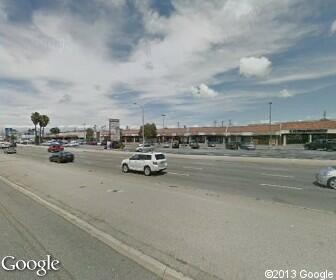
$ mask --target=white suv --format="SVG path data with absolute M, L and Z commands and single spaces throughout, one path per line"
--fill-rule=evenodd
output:
M 127 159 L 124 159 L 121 164 L 122 170 L 125 174 L 131 170 L 144 172 L 145 176 L 149 176 L 154 172 L 159 172 L 165 170 L 167 167 L 167 161 L 165 155 L 161 153 L 137 153 Z

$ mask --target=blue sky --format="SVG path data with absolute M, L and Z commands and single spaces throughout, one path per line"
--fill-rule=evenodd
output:
M 141 120 L 140 109 L 132 103 L 144 104 L 146 113 L 146 121 L 162 124 L 161 114 L 165 114 L 168 125 L 206 126 L 231 120 L 235 124 L 260 123 L 268 120 L 268 102 L 273 101 L 273 121 L 282 121 L 320 119 L 326 109 L 328 118 L 336 118 L 336 4 L 334 0 L 315 1 L 311 0 L 216 0 L 210 1 L 192 0 L 78 0 L 53 1 L 49 0 L 0 0 L 0 108 L 1 112 L 0 127 L 21 127 L 30 126 L 30 112 L 38 111 L 50 116 L 52 126 L 106 125 L 108 118 L 120 118 L 122 126 L 137 127 Z

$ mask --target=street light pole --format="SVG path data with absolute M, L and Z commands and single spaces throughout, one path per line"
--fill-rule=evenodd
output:
M 272 102 L 269 102 L 269 130 L 270 140 L 269 144 L 271 147 L 272 143 Z
M 167 115 L 163 114 L 161 115 L 163 118 L 163 130 L 165 127 L 165 116 Z
M 83 124 L 84 130 L 84 141 L 86 141 L 86 123 Z
M 143 138 L 142 136 L 143 140 L 143 146 L 145 143 L 145 129 L 144 125 L 145 127 L 144 114 L 144 106 L 141 105 L 142 111 L 142 132 L 143 136 L 142 134 Z
M 139 105 L 137 106 L 141 107 L 142 111 L 142 142 L 144 146 L 145 143 L 145 135 L 144 120 L 144 106 L 136 103 L 135 101 L 134 104 L 135 105 Z

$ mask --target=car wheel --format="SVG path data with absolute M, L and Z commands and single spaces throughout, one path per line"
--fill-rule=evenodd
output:
M 59 163 L 61 163 L 61 159 L 59 157 L 57 161 Z
M 147 166 L 144 168 L 144 172 L 145 176 L 150 176 L 151 174 L 151 170 L 149 166 Z
M 329 179 L 327 185 L 330 189 L 331 188 L 336 189 L 336 177 L 333 177 Z
M 123 173 L 128 173 L 129 172 L 129 168 L 127 164 L 123 164 L 122 169 Z

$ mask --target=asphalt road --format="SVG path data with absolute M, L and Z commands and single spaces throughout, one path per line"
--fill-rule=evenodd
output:
M 172 188 L 189 189 L 207 191 L 210 196 L 220 194 L 231 194 L 255 198 L 257 200 L 264 200 L 315 209 L 331 211 L 336 213 L 336 191 L 318 186 L 314 182 L 314 177 L 317 172 L 321 168 L 320 164 L 295 164 L 290 161 L 278 163 L 261 162 L 257 163 L 251 162 L 227 160 L 175 158 L 168 155 L 168 168 L 167 172 L 161 175 L 146 177 L 140 174 L 134 173 L 125 174 L 125 176 L 132 176 L 137 179 L 139 183 L 148 184 L 161 184 Z M 110 152 L 86 152 L 79 149 L 71 149 L 75 155 L 75 160 L 73 166 L 83 169 L 109 173 L 110 174 L 120 174 L 121 170 L 120 165 L 122 159 L 128 156 L 123 154 Z M 48 164 L 56 164 L 48 162 L 48 154 L 45 147 L 30 147 L 18 147 L 18 154 L 12 157 L 23 157 L 45 162 Z
M 0 183 L 0 245 L 1 259 L 6 256 L 13 256 L 17 259 L 32 260 L 44 260 L 48 254 L 61 262 L 60 270 L 48 272 L 48 274 L 40 279 L 85 279 L 89 280 L 96 279 L 112 280 L 127 279 L 142 279 L 146 280 L 158 278 L 132 261 L 117 253 L 102 243 L 63 219 L 49 210 L 43 207 L 27 197 L 3 183 Z M 36 272 L 30 271 L 4 271 L 0 266 L 0 279 L 38 279 Z
M 165 174 L 148 177 L 137 173 L 122 174 L 120 166 L 121 160 L 128 157 L 130 153 L 111 151 L 98 151 L 80 148 L 67 150 L 73 151 L 76 158 L 74 163 L 60 164 L 49 162 L 46 147 L 18 147 L 18 155 L 2 155 L 0 174 L 10 181 L 14 182 L 89 223 L 100 230 L 177 270 L 198 280 L 213 279 L 264 279 L 265 269 L 299 269 L 306 268 L 316 272 L 325 269 L 336 271 L 334 261 L 335 249 L 335 205 L 336 191 L 313 185 L 315 174 L 323 164 L 334 164 L 330 162 L 305 160 L 267 159 L 174 155 L 168 155 L 168 169 Z

